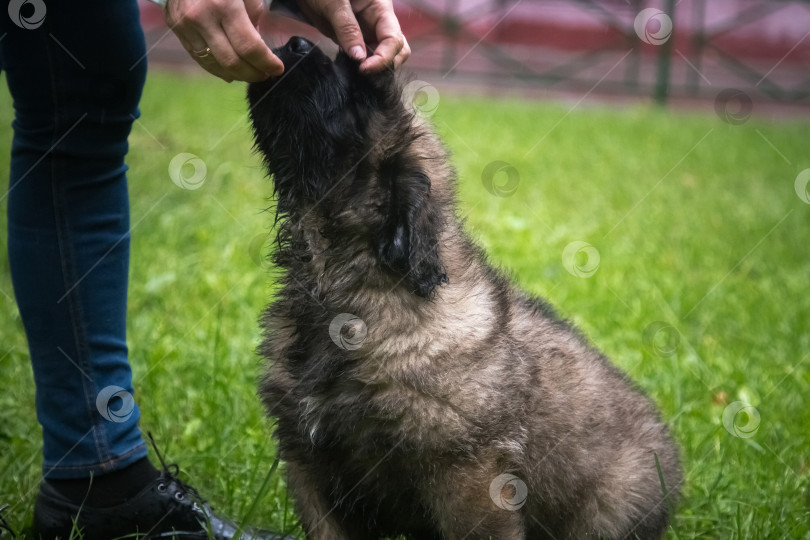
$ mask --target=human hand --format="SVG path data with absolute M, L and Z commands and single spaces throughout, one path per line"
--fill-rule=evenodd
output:
M 272 52 L 260 35 L 257 28 L 259 18 L 265 7 L 262 0 L 168 0 L 165 9 L 166 22 L 192 57 L 204 69 L 228 82 L 235 80 L 257 82 L 282 73 L 284 69 L 283 64 Z
M 336 41 L 349 55 L 357 60 L 362 60 L 360 71 L 368 73 L 378 72 L 388 67 L 397 68 L 410 56 L 410 48 L 402 32 L 394 12 L 391 0 L 298 0 L 298 6 L 309 21 L 325 35 Z M 373 55 L 367 57 L 366 50 L 366 42 L 373 51 Z

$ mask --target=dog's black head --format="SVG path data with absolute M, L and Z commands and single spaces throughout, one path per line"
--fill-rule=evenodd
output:
M 309 41 L 294 36 L 286 45 L 273 51 L 285 65 L 284 75 L 249 85 L 248 96 L 256 143 L 274 180 L 279 216 L 290 218 L 314 208 L 328 221 L 330 231 L 321 231 L 336 238 L 348 236 L 367 242 L 384 268 L 398 275 L 417 295 L 430 298 L 436 286 L 447 280 L 439 259 L 437 240 L 442 223 L 441 211 L 431 201 L 431 181 L 421 165 L 425 155 L 414 143 L 423 135 L 413 122 L 413 113 L 401 103 L 399 86 L 393 73 L 387 70 L 368 76 L 359 72 L 359 63 L 341 51 L 333 61 Z
M 262 153 L 274 180 L 282 211 L 295 210 L 285 206 L 312 203 L 320 199 L 336 179 L 335 174 L 347 174 L 357 157 L 355 151 L 363 145 L 366 130 L 363 122 L 373 108 L 380 108 L 382 93 L 375 90 L 375 86 L 386 86 L 384 82 L 359 76 L 357 63 L 341 52 L 334 61 L 306 39 L 294 36 L 287 44 L 273 51 L 285 65 L 285 72 L 280 76 L 249 85 L 248 94 L 257 147 Z

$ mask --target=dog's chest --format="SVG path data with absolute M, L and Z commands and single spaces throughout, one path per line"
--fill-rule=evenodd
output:
M 351 378 L 345 375 L 320 385 L 323 391 L 301 396 L 298 423 L 301 434 L 313 448 L 328 447 L 335 444 L 342 444 L 357 449 L 365 447 L 393 448 L 402 441 L 428 446 L 434 445 L 439 446 L 439 432 L 442 439 L 455 436 L 453 432 L 465 433 L 461 426 L 467 424 L 452 407 L 431 395 L 431 390 L 438 392 L 438 388 L 416 388 L 378 373 L 372 380 Z
M 493 379 L 487 373 L 468 373 L 466 377 L 459 373 L 436 373 L 437 367 L 424 358 L 406 365 L 391 364 L 377 367 L 377 371 L 369 375 L 367 368 L 353 370 L 349 367 L 337 370 L 332 378 L 326 378 L 323 373 L 292 390 L 298 405 L 285 411 L 287 425 L 294 427 L 299 444 L 312 451 L 328 450 L 340 447 L 362 456 L 374 452 L 394 452 L 405 447 L 414 452 L 438 456 L 447 452 L 464 452 L 506 427 L 505 423 L 494 422 L 488 426 L 486 419 L 493 415 L 481 413 L 499 401 L 493 396 L 496 390 L 481 381 Z

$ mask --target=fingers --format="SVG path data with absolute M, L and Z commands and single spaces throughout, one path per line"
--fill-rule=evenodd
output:
M 169 0 L 166 11 L 167 22 L 194 59 L 207 71 L 227 81 L 238 80 L 252 82 L 283 73 L 283 64 L 263 41 L 255 25 L 263 8 L 262 0 Z M 357 0 L 355 8 L 359 8 L 356 15 L 349 0 L 312 0 L 302 2 L 302 8 L 315 14 L 327 31 L 350 56 L 361 62 L 360 71 L 371 73 L 397 68 L 409 57 L 410 49 L 398 23 L 390 0 Z M 373 54 L 367 57 L 363 34 L 378 43 Z
M 366 58 L 366 49 L 362 33 L 358 22 L 348 1 L 335 1 L 329 3 L 325 6 L 323 15 L 329 24 L 337 42 L 340 47 L 356 60 L 362 60 Z
M 397 70 L 409 57 L 411 50 L 403 35 L 401 41 L 394 38 L 387 39 L 380 43 L 371 56 L 361 63 L 360 67 L 360 71 L 364 73 L 377 73 L 385 69 L 390 69 Z
M 390 0 L 300 0 L 299 5 L 306 16 L 326 36 L 335 38 L 340 47 L 353 58 L 362 62 L 361 71 L 372 73 L 386 68 L 396 68 L 407 59 L 410 51 L 395 14 Z M 371 45 L 376 45 L 374 53 L 367 57 L 365 43 L 366 39 Z
M 386 68 L 397 68 L 410 56 L 410 48 L 402 32 L 390 2 L 374 2 L 359 14 L 361 24 L 373 30 L 375 36 L 378 42 L 373 54 L 360 64 L 361 72 L 371 73 L 378 72 Z
M 246 10 L 251 22 L 252 26 L 258 27 L 261 16 L 268 9 L 268 5 L 266 5 L 264 0 L 243 0 Z M 266 4 L 270 4 L 269 0 Z
M 396 69 L 400 67 L 409 57 L 411 53 L 411 49 L 407 41 L 403 35 L 403 46 L 395 57 L 394 60 L 394 68 Z
M 201 32 L 217 60 L 236 80 L 253 82 L 267 79 L 270 75 L 277 75 L 283 72 L 283 65 L 264 42 L 244 10 L 236 10 L 220 21 L 220 26 L 208 26 Z
M 182 44 L 192 58 L 204 69 L 210 73 L 230 83 L 235 79 L 221 66 L 218 63 L 212 53 L 205 55 L 207 46 L 205 40 L 195 31 L 184 32 L 182 37 L 177 35 Z
M 251 20 L 245 0 L 169 0 L 166 12 L 167 22 L 194 59 L 207 71 L 227 81 L 238 80 L 251 82 L 260 81 L 283 72 L 283 65 L 264 42 Z M 210 48 L 210 54 L 196 54 L 206 49 Z

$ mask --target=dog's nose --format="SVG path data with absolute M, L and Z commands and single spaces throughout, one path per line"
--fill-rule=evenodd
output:
M 314 44 L 304 38 L 298 36 L 294 36 L 288 41 L 288 46 L 291 51 L 295 53 L 302 54 L 306 54 L 311 51 L 314 46 Z

